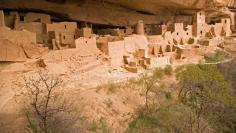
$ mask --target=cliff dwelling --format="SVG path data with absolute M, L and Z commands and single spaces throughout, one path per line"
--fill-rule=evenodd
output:
M 236 49 L 236 0 L 231 0 L 0 0 L 0 133 L 40 132 L 45 133 L 59 133 L 63 132 L 74 133 L 81 132 L 90 133 L 147 133 L 151 132 L 164 133 L 180 132 L 187 133 L 213 133 L 235 127 L 235 119 L 229 125 L 226 121 L 233 117 L 236 107 L 231 100 L 236 98 L 227 96 L 235 95 L 235 90 L 225 94 L 219 88 L 226 90 L 235 87 L 233 80 L 233 71 Z M 67 99 L 74 101 L 71 110 L 66 110 Z M 225 113 L 223 109 L 227 108 L 232 112 Z M 68 122 L 61 121 L 71 116 Z M 220 112 L 225 119 L 221 121 Z M 211 121 L 217 119 L 218 124 Z M 213 119 L 209 118 L 218 113 Z M 57 121 L 61 124 L 50 123 Z M 48 95 L 41 95 L 41 93 L 48 93 Z M 205 109 L 199 111 L 200 106 Z M 45 90 L 40 90 L 41 86 Z M 190 89 L 183 92 L 186 88 Z
M 67 49 L 71 49 L 79 47 L 78 52 L 83 52 L 82 48 L 84 44 L 86 48 L 85 50 L 90 50 L 90 44 L 92 49 L 97 45 L 97 51 L 109 57 L 107 59 L 112 67 L 123 67 L 127 68 L 130 64 L 128 60 L 132 60 L 137 65 L 133 65 L 138 71 L 138 68 L 143 66 L 148 67 L 153 67 L 167 65 L 179 60 L 180 59 L 180 51 L 176 52 L 177 48 L 181 49 L 190 44 L 192 45 L 192 49 L 194 49 L 195 45 L 200 45 L 198 51 L 204 50 L 200 46 L 209 46 L 209 49 L 217 49 L 215 47 L 224 47 L 223 38 L 226 37 L 230 37 L 234 29 L 234 21 L 232 18 L 233 11 L 229 10 L 231 16 L 219 16 L 217 21 L 211 16 L 207 16 L 207 11 L 200 10 L 192 12 L 182 11 L 181 10 L 175 14 L 167 14 L 168 19 L 152 22 L 153 14 L 149 14 L 150 19 L 141 19 L 149 16 L 145 13 L 132 22 L 116 24 L 105 24 L 99 20 L 90 20 L 86 21 L 78 19 L 74 21 L 73 20 L 67 21 L 70 19 L 50 12 L 46 13 L 46 11 L 41 13 L 29 11 L 25 12 L 19 11 L 11 11 L 10 9 L 6 9 L 1 11 L 1 30 L 6 33 L 0 37 L 3 39 L 7 39 L 19 45 L 32 45 L 36 47 L 42 46 L 46 48 L 54 50 Z M 187 54 L 186 53 L 184 59 L 189 61 L 193 58 Z M 148 58 L 148 63 L 139 64 L 140 58 L 144 59 L 144 63 Z M 204 55 L 200 52 L 195 56 L 199 59 Z M 144 55 L 141 58 L 139 55 L 142 50 Z M 165 60 L 158 63 L 158 58 Z M 51 4 L 58 1 L 47 1 Z M 27 39 L 22 38 L 27 36 Z M 89 3 L 85 2 L 85 5 Z M 203 62 L 200 59 L 199 62 Z

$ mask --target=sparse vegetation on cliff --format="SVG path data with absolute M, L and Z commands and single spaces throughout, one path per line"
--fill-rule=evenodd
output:
M 223 51 L 219 50 L 218 50 L 214 53 L 212 53 L 204 55 L 204 57 L 206 61 L 206 63 L 216 63 L 222 61 L 226 59 L 229 59 L 230 57 L 231 56 L 227 53 Z
M 174 99 L 166 97 L 166 100 L 160 104 L 153 104 L 148 108 L 143 108 L 137 112 L 129 126 L 128 132 L 134 133 L 141 132 L 139 133 L 146 132 L 168 133 L 170 132 L 193 133 L 205 133 L 212 132 L 216 131 L 220 133 L 235 132 L 235 107 L 236 109 L 235 98 L 236 96 L 229 82 L 225 78 L 222 74 L 217 67 L 210 65 L 191 65 L 183 69 L 179 70 L 177 75 L 179 82 L 176 86 L 179 88 L 178 97 L 175 97 Z M 163 95 L 167 95 L 164 92 Z

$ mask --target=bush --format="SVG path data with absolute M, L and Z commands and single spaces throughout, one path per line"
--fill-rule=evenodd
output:
M 165 74 L 163 69 L 159 68 L 155 68 L 153 72 L 153 76 L 154 78 L 158 78 L 161 79 L 164 75 Z
M 186 133 L 190 132 L 190 127 L 193 126 L 194 129 L 194 125 L 191 125 L 194 121 L 191 121 L 191 117 L 193 117 L 191 110 L 188 106 L 184 105 L 177 101 L 173 101 L 171 100 L 161 104 L 158 108 L 156 106 L 150 107 L 148 111 L 145 109 L 139 111 L 137 117 L 135 117 L 133 121 L 129 124 L 128 132 L 131 133 L 168 133 L 173 132 Z M 201 120 L 201 125 L 203 125 L 208 128 L 208 125 L 202 121 Z
M 115 83 L 109 82 L 109 83 L 102 85 L 98 86 L 95 88 L 97 93 L 101 90 L 106 90 L 107 92 L 107 94 L 114 94 L 119 91 L 120 88 L 121 90 L 122 86 L 120 83 Z
M 173 71 L 173 69 L 171 65 L 167 65 L 164 69 L 164 73 L 167 75 L 172 75 Z
M 171 99 L 172 97 L 171 92 L 164 92 L 165 94 L 166 99 Z
M 232 96 L 233 92 L 230 85 L 219 70 L 213 65 L 197 65 L 193 66 L 189 66 L 183 71 L 178 75 L 179 79 L 179 100 L 184 104 L 190 107 L 195 112 L 196 116 L 198 116 L 196 120 L 198 121 L 203 117 L 216 131 L 220 133 L 227 132 L 235 132 L 235 113 L 236 109 L 235 102 L 235 96 Z M 202 130 L 198 128 L 197 131 Z
M 90 128 L 89 127 L 89 131 L 94 132 L 109 133 L 109 130 L 106 123 L 104 118 L 100 118 L 100 120 L 98 121 L 93 121 L 93 122 Z
M 113 83 L 109 85 L 108 88 L 108 92 L 109 94 L 113 94 L 117 92 L 118 85 L 117 87 L 115 83 L 114 85 Z
M 219 50 L 218 50 L 214 53 L 205 54 L 204 57 L 206 61 L 206 63 L 215 63 L 223 60 L 226 59 L 230 58 L 230 55 L 227 53 L 223 51 Z

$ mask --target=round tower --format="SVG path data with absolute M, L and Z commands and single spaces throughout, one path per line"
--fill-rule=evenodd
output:
M 144 26 L 144 22 L 141 20 L 139 20 L 136 26 L 136 34 L 140 35 L 144 35 L 145 33 Z

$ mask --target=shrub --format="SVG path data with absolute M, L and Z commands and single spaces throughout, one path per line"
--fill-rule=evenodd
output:
M 155 68 L 153 72 L 153 76 L 154 78 L 158 78 L 161 79 L 164 75 L 165 74 L 163 69 L 159 68 Z
M 214 53 L 205 54 L 204 57 L 206 61 L 206 63 L 215 63 L 223 60 L 226 59 L 230 58 L 230 55 L 227 53 L 223 51 L 219 50 L 218 50 Z
M 165 94 L 166 99 L 171 99 L 172 97 L 171 92 L 165 92 L 167 91 L 164 92 Z
M 117 92 L 119 88 L 122 88 L 121 84 L 118 83 L 114 83 L 110 82 L 109 83 L 102 85 L 96 87 L 96 91 L 97 93 L 101 90 L 103 89 L 107 91 L 107 94 L 113 94 Z
M 114 84 L 110 84 L 108 87 L 108 93 L 112 94 L 117 92 L 117 86 Z
M 98 121 L 93 121 L 93 122 L 91 126 L 89 129 L 89 131 L 94 132 L 109 133 L 109 130 L 105 121 L 104 118 L 100 118 L 100 120 Z
M 175 101 L 170 100 L 163 103 L 157 108 L 156 106 L 150 107 L 148 111 L 145 109 L 138 112 L 138 114 L 129 125 L 128 132 L 131 133 L 169 133 L 175 131 L 175 132 L 184 133 L 190 132 L 190 127 L 195 125 L 191 125 L 193 121 L 191 121 L 191 117 L 193 117 L 193 115 L 189 107 L 180 103 L 181 102 Z M 203 125 L 208 128 L 208 125 L 202 121 L 201 120 L 201 125 Z
M 164 73 L 167 75 L 172 75 L 173 71 L 173 69 L 171 65 L 167 65 L 164 69 Z
M 179 81 L 179 100 L 184 104 L 190 107 L 195 113 L 197 117 L 195 118 L 198 124 L 199 120 L 203 118 L 214 128 L 215 128 L 217 132 L 221 132 L 227 128 L 227 130 L 231 130 L 231 128 L 235 125 L 234 118 L 230 116 L 234 116 L 235 109 L 234 101 L 235 103 L 235 97 L 232 97 L 232 90 L 228 82 L 220 72 L 214 65 L 196 65 L 194 66 L 190 66 L 188 67 L 178 75 Z M 201 130 L 200 128 L 197 128 L 197 132 Z M 233 118 L 233 122 L 229 119 Z

